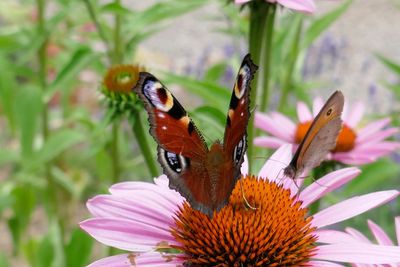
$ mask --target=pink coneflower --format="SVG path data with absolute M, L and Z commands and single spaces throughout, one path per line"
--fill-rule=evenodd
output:
M 360 171 L 353 167 L 331 172 L 300 192 L 292 180 L 277 178 L 282 169 L 282 163 L 288 163 L 291 157 L 291 145 L 285 145 L 276 152 L 264 166 L 257 177 L 244 174 L 242 181 L 245 198 L 254 209 L 245 204 L 240 183 L 234 189 L 228 204 L 211 218 L 192 208 L 179 194 L 168 187 L 168 179 L 164 176 L 155 179 L 155 184 L 143 182 L 128 182 L 116 184 L 110 188 L 111 195 L 99 195 L 88 201 L 87 205 L 94 218 L 81 222 L 80 226 L 97 240 L 107 245 L 129 251 L 128 253 L 102 259 L 91 264 L 90 267 L 109 266 L 341 266 L 327 261 L 352 263 L 357 262 L 373 264 L 400 262 L 400 248 L 365 244 L 350 245 L 347 238 L 341 242 L 336 236 L 330 238 L 325 235 L 323 228 L 348 219 L 387 202 L 398 196 L 400 192 L 396 190 L 382 191 L 354 197 L 326 208 L 312 215 L 308 215 L 308 206 L 326 194 L 346 183 L 358 175 Z M 166 248 L 173 248 L 174 254 L 167 252 Z M 322 242 L 318 239 L 321 232 L 323 238 Z
M 394 135 L 399 132 L 399 128 L 389 127 L 390 119 L 386 118 L 372 122 L 360 129 L 357 127 L 364 113 L 364 105 L 358 102 L 351 110 L 345 105 L 342 117 L 344 124 L 341 132 L 339 135 L 336 146 L 328 158 L 345 164 L 360 165 L 373 162 L 379 158 L 392 152 L 400 147 L 400 142 L 386 141 L 385 139 Z M 266 113 L 256 113 L 255 118 L 255 126 L 273 135 L 269 136 L 258 137 L 254 139 L 254 144 L 258 146 L 273 148 L 277 148 L 286 143 L 299 144 L 304 137 L 314 118 L 318 113 L 323 105 L 322 98 L 316 98 L 313 103 L 313 112 L 311 112 L 305 103 L 301 102 L 297 103 L 297 113 L 299 122 L 296 124 L 283 114 L 276 112 Z
M 315 4 L 313 0 L 266 0 L 266 2 L 279 4 L 285 7 L 296 11 L 308 13 L 314 13 L 316 9 Z M 237 4 L 244 4 L 251 1 L 253 0 L 235 0 L 236 5 Z

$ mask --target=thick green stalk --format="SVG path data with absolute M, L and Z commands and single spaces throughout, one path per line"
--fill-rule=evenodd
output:
M 262 35 L 263 33 L 269 5 L 264 3 L 260 3 L 256 1 L 254 1 L 249 4 L 250 8 L 250 14 L 249 37 L 249 50 L 253 61 L 256 65 L 260 66 L 260 59 L 262 44 Z M 254 129 L 254 116 L 251 116 L 249 122 L 247 130 L 248 145 L 247 154 L 249 161 L 249 173 L 251 173 L 252 168 L 251 164 L 253 156 L 253 142 L 255 130 Z M 257 103 L 258 85 L 260 76 L 257 71 L 251 85 L 252 91 L 251 90 L 250 101 L 252 107 L 257 107 Z
M 259 111 L 264 112 L 266 111 L 269 100 L 269 92 L 271 72 L 271 61 L 272 43 L 273 39 L 275 16 L 276 10 L 276 6 L 275 4 L 269 5 L 267 17 L 265 23 L 263 38 L 264 38 L 263 42 L 262 65 L 262 71 L 263 75 L 261 81 L 263 86 L 260 86 L 262 89 L 260 97 L 261 101 Z
M 119 148 L 118 143 L 119 145 L 119 125 L 120 125 L 119 121 L 114 121 L 112 124 L 112 133 L 111 148 L 112 168 L 112 175 L 113 173 L 112 179 L 112 183 L 116 183 L 119 182 L 120 170 L 120 165 Z
M 48 42 L 48 39 L 45 26 L 45 0 L 37 0 L 36 2 L 38 14 L 38 24 L 37 28 L 39 36 L 45 36 L 45 38 L 38 50 L 39 72 L 38 79 L 39 77 L 39 84 L 44 95 L 48 86 L 47 77 L 47 64 L 48 62 L 46 50 Z M 51 217 L 56 216 L 57 208 L 57 198 L 55 185 L 51 173 L 51 163 L 47 161 L 44 165 L 45 176 L 47 181 L 47 194 L 49 206 L 49 216 Z M 42 136 L 44 144 L 47 140 L 49 135 L 49 120 L 48 109 L 45 103 L 41 114 L 42 120 Z
M 288 66 L 284 80 L 283 80 L 281 92 L 282 92 L 279 106 L 279 110 L 282 110 L 285 105 L 286 105 L 287 101 L 288 95 L 292 87 L 293 73 L 295 66 L 297 62 L 299 51 L 299 46 L 302 29 L 303 19 L 301 18 L 299 19 L 301 20 L 296 23 L 296 31 L 291 45 L 290 52 L 288 59 Z
M 143 126 L 143 122 L 141 120 L 140 114 L 141 113 L 137 112 L 132 116 L 134 116 L 133 123 L 133 129 L 137 142 L 138 145 L 145 160 L 145 162 L 151 175 L 151 176 L 155 177 L 159 175 L 159 172 L 155 161 L 148 142 L 147 137 L 148 133 L 147 132 Z

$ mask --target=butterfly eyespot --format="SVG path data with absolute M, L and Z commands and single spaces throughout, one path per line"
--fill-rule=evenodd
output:
M 329 116 L 330 116 L 332 112 L 332 108 L 331 108 L 327 111 L 326 115 Z
M 186 167 L 188 163 L 188 161 L 184 156 L 169 152 L 165 150 L 161 150 L 163 151 L 163 158 L 165 161 L 165 162 L 170 170 L 176 173 L 181 173 Z
M 235 147 L 233 153 L 233 159 L 236 165 L 239 164 L 242 158 L 245 151 L 246 140 L 246 136 L 243 136 L 243 137 L 238 143 Z

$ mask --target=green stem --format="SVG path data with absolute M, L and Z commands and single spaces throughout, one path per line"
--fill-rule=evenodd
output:
M 45 23 L 46 25 L 45 16 L 45 0 L 37 0 L 36 2 L 38 14 L 38 34 L 46 37 L 41 45 L 38 50 L 39 72 L 39 84 L 44 95 L 46 91 L 48 83 L 47 82 L 47 64 L 48 62 L 46 50 L 48 42 L 48 38 L 46 32 Z M 44 165 L 45 176 L 48 184 L 47 189 L 48 189 L 47 194 L 49 206 L 49 217 L 55 216 L 57 212 L 57 198 L 54 181 L 51 175 L 51 163 L 47 161 Z M 49 135 L 49 118 L 48 109 L 45 103 L 41 114 L 42 122 L 42 136 L 44 144 L 47 140 Z
M 265 22 L 269 5 L 255 1 L 250 2 L 250 13 L 249 36 L 249 50 L 253 61 L 256 65 L 260 66 L 260 58 L 262 43 L 262 38 L 260 38 L 264 30 Z M 247 154 L 249 161 L 249 174 L 252 170 L 253 146 L 253 141 L 255 132 L 254 127 L 254 116 L 251 116 L 249 122 L 247 130 L 247 134 L 248 144 Z M 252 82 L 251 87 L 252 89 L 250 97 L 250 102 L 253 108 L 257 106 L 257 102 L 256 102 L 258 91 L 259 75 L 257 71 Z
M 263 41 L 263 45 L 262 64 L 263 68 L 262 87 L 261 85 L 262 91 L 260 109 L 261 112 L 265 112 L 267 108 L 269 101 L 269 92 L 271 72 L 271 59 L 272 45 L 274 29 L 276 6 L 274 3 L 273 5 L 269 5 L 267 18 L 265 24 L 265 32 L 263 35 L 264 40 Z
M 112 61 L 113 55 L 112 57 L 112 52 L 110 48 L 109 42 L 104 32 L 102 27 L 97 18 L 95 10 L 90 0 L 84 0 L 85 5 L 87 9 L 91 19 L 95 25 L 100 38 L 101 38 L 103 42 L 107 49 L 106 50 L 110 61 Z
M 144 128 L 141 119 L 140 114 L 139 112 L 135 112 L 133 120 L 133 131 L 135 135 L 137 142 L 143 156 L 148 169 L 151 175 L 151 176 L 155 177 L 159 175 L 159 173 L 156 162 L 155 161 L 148 142 L 147 137 L 148 134 Z
M 116 64 L 120 64 L 122 63 L 123 43 L 121 37 L 121 17 L 118 12 L 115 14 L 114 21 L 114 46 L 113 63 Z M 120 5 L 120 0 L 115 0 L 114 3 L 118 5 Z
M 113 173 L 112 180 L 113 184 L 119 182 L 120 170 L 119 150 L 119 145 L 118 147 L 119 141 L 119 121 L 114 121 L 112 125 L 112 138 L 111 149 L 112 165 L 112 169 Z
M 301 20 L 296 23 L 296 30 L 294 38 L 292 43 L 288 58 L 288 66 L 284 80 L 283 80 L 281 92 L 282 92 L 280 101 L 279 106 L 279 110 L 282 110 L 285 106 L 287 102 L 288 95 L 292 87 L 292 84 L 294 68 L 297 62 L 299 51 L 299 46 L 302 29 L 303 19 L 301 18 L 299 19 Z

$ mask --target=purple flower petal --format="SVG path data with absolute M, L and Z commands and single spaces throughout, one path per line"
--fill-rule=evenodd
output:
M 259 172 L 258 176 L 262 178 L 266 178 L 272 181 L 275 181 L 280 178 L 278 177 L 281 172 L 283 176 L 283 170 L 289 163 L 291 159 L 292 155 L 291 149 L 292 150 L 291 145 L 286 144 L 286 145 L 281 146 L 266 162 Z
M 321 97 L 318 97 L 314 99 L 313 104 L 313 117 L 315 118 L 318 114 L 322 107 L 323 107 L 324 103 Z
M 182 259 L 181 255 L 168 254 L 164 254 L 157 252 L 150 252 L 141 254 L 137 253 L 122 254 L 104 258 L 93 263 L 87 267 L 133 267 L 140 266 L 157 267 L 172 267 L 179 266 L 183 265 L 184 261 Z
M 376 245 L 360 243 L 355 246 L 354 244 L 342 244 L 324 245 L 316 247 L 317 254 L 312 258 L 323 260 L 329 260 L 334 261 L 356 263 L 377 264 L 381 264 L 400 263 L 400 247 Z
M 365 106 L 360 102 L 356 103 L 352 111 L 348 116 L 344 122 L 350 127 L 353 128 L 355 128 L 361 119 L 364 113 Z
M 389 190 L 387 191 L 382 191 L 354 197 L 343 201 L 337 204 L 331 206 L 325 209 L 320 211 L 313 216 L 313 225 L 319 228 L 333 224 L 342 221 L 346 220 L 360 214 L 373 208 L 383 204 L 393 199 L 398 196 L 400 192 L 396 190 Z
M 297 105 L 297 113 L 299 121 L 299 122 L 303 123 L 308 121 L 312 121 L 313 120 L 313 116 L 307 105 L 303 102 L 298 102 Z
M 92 218 L 80 223 L 80 227 L 101 243 L 124 250 L 142 252 L 153 250 L 161 243 L 165 242 L 170 245 L 179 245 L 168 230 L 158 228 L 148 224 L 135 221 L 117 218 Z
M 359 231 L 353 228 L 349 227 L 348 227 L 344 230 L 348 233 L 355 238 L 365 243 L 372 244 L 372 242 L 364 235 Z
M 273 137 L 268 136 L 258 137 L 254 138 L 253 142 L 254 144 L 255 145 L 263 147 L 274 148 L 276 149 L 285 144 L 287 144 L 287 142 L 281 139 Z
M 373 222 L 374 221 L 368 220 L 368 225 L 371 231 L 378 243 L 378 244 L 382 245 L 393 246 L 394 244 L 383 230 L 383 229 Z
M 283 121 L 277 120 L 272 118 L 272 116 L 265 114 L 257 112 L 256 111 L 254 122 L 255 126 L 277 137 L 282 139 L 287 142 L 291 143 L 294 139 L 294 131 L 290 132 L 282 126 L 286 123 Z M 295 127 L 293 123 L 293 128 Z
M 349 234 L 340 231 L 332 230 L 318 230 L 315 232 L 318 238 L 317 241 L 319 243 L 333 244 L 338 243 L 357 243 L 361 242 Z
M 360 174 L 362 172 L 358 169 L 353 167 L 354 168 L 347 168 L 338 170 L 330 173 L 319 179 L 301 191 L 299 197 L 303 202 L 302 206 L 305 207 L 309 205 L 323 196 L 332 191 L 338 188 L 344 184 L 348 182 Z
M 342 265 L 335 263 L 329 262 L 315 261 L 311 261 L 307 263 L 307 266 L 314 267 L 344 267 L 344 265 Z
M 369 136 L 378 132 L 390 123 L 390 118 L 383 118 L 385 119 L 378 120 L 370 123 L 366 126 L 357 132 L 357 139 L 368 139 Z
M 315 4 L 313 0 L 277 0 L 278 3 L 286 7 L 287 8 L 302 12 L 309 13 L 314 13 L 316 9 Z

